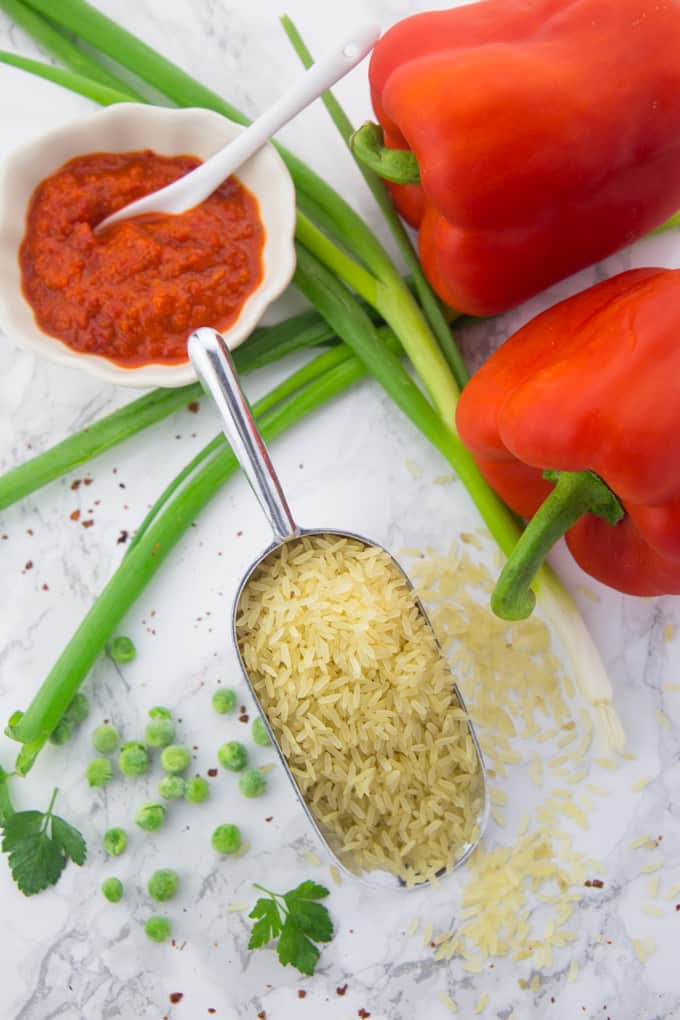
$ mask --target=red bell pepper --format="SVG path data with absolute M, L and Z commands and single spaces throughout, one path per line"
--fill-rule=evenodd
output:
M 558 280 L 636 240 L 670 216 L 680 205 L 680 0 L 485 0 L 449 10 L 415 15 L 395 25 L 377 43 L 370 62 L 371 97 L 388 149 L 381 148 L 382 134 L 369 125 L 355 134 L 354 152 L 385 177 L 418 183 L 390 186 L 399 211 L 419 232 L 422 266 L 439 296 L 463 313 L 493 315 L 520 302 Z
M 461 438 L 472 452 L 481 472 L 502 498 L 522 517 L 534 515 L 505 567 L 491 604 L 499 615 L 514 618 L 530 613 L 533 603 L 528 587 L 535 570 L 554 541 L 565 531 L 568 547 L 582 568 L 594 577 L 620 591 L 643 596 L 680 593 L 680 270 L 650 268 L 627 271 L 557 304 L 528 323 L 496 351 L 467 384 L 457 405 L 456 422 Z M 559 472 L 557 485 L 553 488 L 554 472 Z

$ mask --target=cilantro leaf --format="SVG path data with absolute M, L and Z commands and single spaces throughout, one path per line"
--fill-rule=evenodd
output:
M 26 836 L 17 842 L 9 855 L 9 864 L 14 880 L 21 891 L 27 896 L 31 896 L 56 883 L 66 864 L 66 858 L 57 844 L 43 831 Z
M 329 895 L 328 889 L 312 881 L 306 881 L 284 895 L 284 899 L 290 908 L 295 901 L 305 901 L 322 899 Z
M 289 914 L 285 920 L 277 948 L 278 958 L 283 965 L 292 964 L 302 973 L 310 976 L 314 973 L 320 954 L 318 949 L 298 926 L 293 916 Z
M 6 821 L 3 834 L 2 848 L 4 852 L 10 852 L 25 838 L 39 833 L 43 823 L 44 816 L 42 812 L 36 811 L 25 811 L 15 813 Z
M 253 927 L 248 945 L 249 949 L 258 948 L 266 945 L 280 934 L 282 927 L 282 922 L 278 906 L 275 900 L 271 898 L 260 898 L 249 915 L 250 918 L 259 918 Z
M 52 839 L 59 847 L 66 858 L 70 858 L 75 865 L 82 866 L 86 858 L 87 850 L 84 838 L 78 830 L 63 819 L 57 816 L 53 816 L 51 829 Z

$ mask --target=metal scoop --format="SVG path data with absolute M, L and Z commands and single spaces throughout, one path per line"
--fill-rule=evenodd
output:
M 387 871 L 365 871 L 356 866 L 344 853 L 340 857 L 332 845 L 336 841 L 314 815 L 295 779 L 267 716 L 266 705 L 262 704 L 241 655 L 237 630 L 237 619 L 242 596 L 254 572 L 272 556 L 279 555 L 283 545 L 289 541 L 306 537 L 344 538 L 384 551 L 412 589 L 411 583 L 402 568 L 386 549 L 359 535 L 334 529 L 320 530 L 301 529 L 295 522 L 261 436 L 242 390 L 224 338 L 212 328 L 201 328 L 189 336 L 188 346 L 189 356 L 198 377 L 216 404 L 221 416 L 225 435 L 272 528 L 274 541 L 252 565 L 246 573 L 237 592 L 232 617 L 232 630 L 245 680 L 261 713 L 274 746 L 309 820 L 329 852 L 345 871 L 373 885 L 405 885 L 403 881 Z M 456 849 L 456 854 L 447 871 L 460 866 L 477 846 L 487 820 L 489 811 L 486 775 L 481 752 L 472 724 L 468 720 L 466 724 L 474 749 L 479 770 L 479 807 L 474 838 Z M 466 711 L 462 697 L 456 684 L 452 681 L 453 698 L 452 707 Z M 431 630 L 429 619 L 420 601 L 415 597 L 416 605 Z M 428 883 L 420 881 L 418 888 Z

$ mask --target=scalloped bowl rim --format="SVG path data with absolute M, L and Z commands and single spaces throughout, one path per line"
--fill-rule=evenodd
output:
M 24 234 L 26 207 L 37 184 L 75 156 L 95 152 L 123 152 L 149 148 L 162 155 L 191 154 L 204 160 L 245 129 L 215 112 L 200 108 L 175 109 L 134 103 L 121 103 L 80 118 L 19 147 L 0 165 L 0 327 L 13 343 L 52 361 L 80 369 L 107 382 L 134 387 L 175 387 L 193 382 L 197 378 L 189 361 L 178 365 L 149 364 L 127 369 L 96 355 L 80 353 L 39 329 L 22 291 L 18 257 L 19 247 Z M 284 162 L 271 144 L 267 144 L 245 163 L 235 175 L 257 199 L 265 232 L 262 281 L 244 304 L 237 321 L 221 332 L 231 350 L 247 339 L 269 305 L 287 288 L 295 269 L 295 189 Z

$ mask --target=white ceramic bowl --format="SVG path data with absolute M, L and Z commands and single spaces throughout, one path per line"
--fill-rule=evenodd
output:
M 127 369 L 96 355 L 79 353 L 39 329 L 21 288 L 18 253 L 25 229 L 25 217 L 29 199 L 39 182 L 76 156 L 94 152 L 123 152 L 148 148 L 162 155 L 190 154 L 205 160 L 244 129 L 216 113 L 202 109 L 171 109 L 131 103 L 115 105 L 62 127 L 17 149 L 0 167 L 0 326 L 12 342 L 50 360 L 81 369 L 108 382 L 137 387 L 174 387 L 190 383 L 196 378 L 190 363 L 169 366 L 152 364 Z M 256 196 L 265 233 L 262 282 L 244 303 L 240 316 L 228 330 L 221 331 L 231 349 L 246 340 L 269 304 L 286 288 L 294 271 L 295 192 L 289 173 L 275 149 L 267 144 L 242 166 L 235 176 Z

